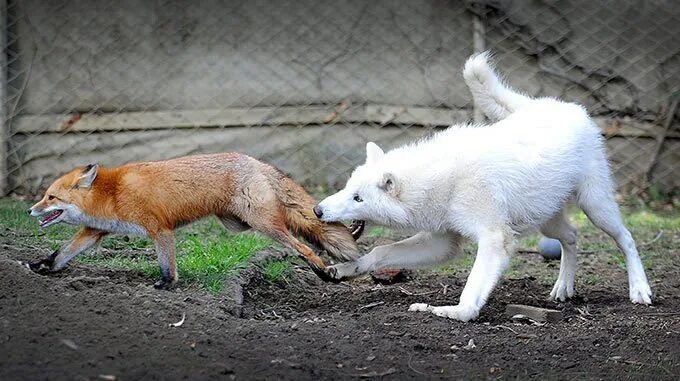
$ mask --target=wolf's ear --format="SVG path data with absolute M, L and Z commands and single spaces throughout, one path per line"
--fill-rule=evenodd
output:
M 389 194 L 396 197 L 398 193 L 398 185 L 397 181 L 395 177 L 392 173 L 385 173 L 382 179 L 379 187 Z
M 383 151 L 378 145 L 373 142 L 368 142 L 366 146 L 366 162 L 367 164 L 374 163 L 380 159 L 384 156 L 384 152 Z
M 81 176 L 78 179 L 76 186 L 78 188 L 90 188 L 97 176 L 98 172 L 99 164 L 88 164 L 84 169 Z

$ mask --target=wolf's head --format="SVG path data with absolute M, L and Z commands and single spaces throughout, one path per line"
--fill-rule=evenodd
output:
M 40 227 L 46 227 L 62 222 L 73 224 L 78 224 L 83 214 L 82 208 L 84 201 L 96 178 L 99 168 L 98 164 L 91 164 L 84 167 L 77 168 L 59 178 L 50 185 L 42 199 L 28 210 L 30 215 L 39 219 Z
M 315 206 L 314 212 L 322 221 L 357 220 L 367 220 L 381 225 L 394 226 L 404 225 L 407 221 L 407 213 L 400 199 L 403 184 L 394 174 L 386 170 L 383 150 L 374 143 L 370 141 L 366 147 L 366 163 L 354 170 L 344 189 L 328 197 Z

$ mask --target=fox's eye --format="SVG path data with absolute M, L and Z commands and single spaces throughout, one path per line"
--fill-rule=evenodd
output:
M 53 200 L 57 197 L 53 195 L 49 195 L 48 198 L 48 200 Z
M 363 200 L 357 193 L 353 198 L 354 201 L 357 202 L 362 202 Z

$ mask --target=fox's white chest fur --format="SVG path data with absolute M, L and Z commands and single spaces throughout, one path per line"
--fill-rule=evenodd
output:
M 82 213 L 75 218 L 73 222 L 69 221 L 71 223 L 75 225 L 81 225 L 115 234 L 143 236 L 147 236 L 148 232 L 141 226 L 133 223 L 117 220 L 98 218 Z

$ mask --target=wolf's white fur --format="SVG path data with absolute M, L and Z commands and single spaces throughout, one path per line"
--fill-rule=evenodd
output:
M 625 255 L 629 275 L 630 297 L 633 303 L 651 304 L 651 292 L 634 241 L 622 222 L 614 193 L 603 140 L 599 130 L 582 106 L 549 98 L 530 98 L 506 87 L 488 63 L 488 54 L 470 57 L 465 67 L 464 76 L 476 102 L 490 118 L 502 120 L 487 126 L 453 126 L 435 136 L 384 153 L 374 142 L 367 144 L 367 162 L 355 170 L 344 189 L 322 201 L 318 206 L 324 221 L 358 219 L 407 230 L 422 231 L 413 237 L 390 245 L 377 247 L 356 261 L 329 267 L 329 274 L 340 279 L 383 268 L 416 268 L 444 261 L 458 254 L 463 236 L 476 240 L 480 248 L 458 306 L 431 307 L 425 304 L 414 304 L 410 310 L 429 311 L 441 316 L 467 321 L 475 318 L 509 263 L 516 235 L 538 228 L 543 234 L 560 240 L 563 251 L 558 279 L 551 293 L 552 299 L 563 300 L 574 295 L 574 277 L 576 269 L 576 231 L 564 215 L 565 204 L 573 196 L 592 222 L 614 238 Z

